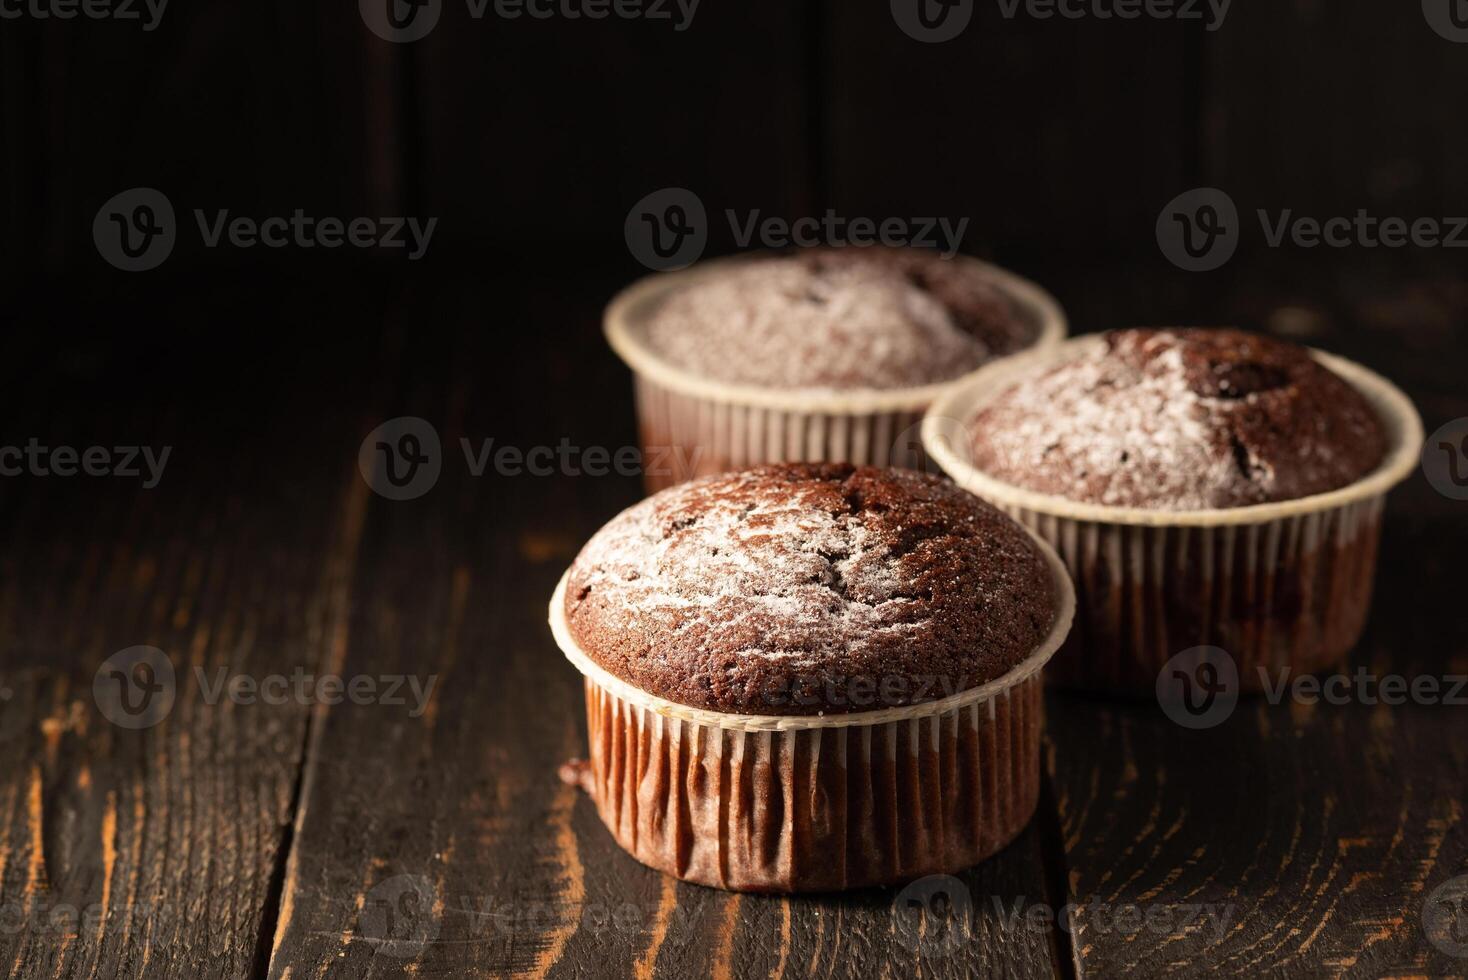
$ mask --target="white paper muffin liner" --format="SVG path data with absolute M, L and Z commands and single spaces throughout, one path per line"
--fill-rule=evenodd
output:
M 1041 543 L 1055 583 L 1056 620 L 1049 634 L 1031 656 L 996 680 L 941 700 L 898 708 L 815 716 L 743 715 L 697 709 L 658 698 L 605 671 L 576 645 L 565 622 L 563 577 L 550 602 L 550 625 L 563 654 L 584 674 L 590 753 L 570 774 L 594 801 L 604 824 L 623 848 L 640 862 L 684 880 L 735 891 L 782 892 L 827 891 L 904 881 L 930 874 L 955 872 L 994 854 L 1017 836 L 1031 817 L 1038 797 L 1043 710 L 1041 670 L 1061 644 L 1073 619 L 1074 595 L 1059 559 Z
M 1162 511 L 1081 503 L 1003 483 L 973 467 L 967 436 L 968 422 L 985 404 L 1020 379 L 1082 355 L 1104 341 L 1090 335 L 991 365 L 933 404 L 921 427 L 925 450 L 956 482 L 1007 512 L 1052 544 L 1067 566 L 1077 592 L 1077 625 L 1046 675 L 1054 684 L 1099 691 L 1152 696 L 1162 666 L 1174 655 L 1196 646 L 1219 646 L 1234 658 L 1242 691 L 1258 691 L 1280 667 L 1307 674 L 1337 665 L 1361 636 L 1370 602 L 1385 495 L 1414 469 L 1424 437 L 1420 419 L 1408 398 L 1387 380 L 1343 358 L 1312 350 L 1315 359 L 1356 388 L 1376 411 L 1386 432 L 1388 450 L 1376 471 L 1341 489 L 1293 500 L 1228 509 Z
M 651 492 L 695 477 L 772 462 L 844 462 L 917 468 L 924 460 L 918 428 L 925 410 L 937 397 L 978 372 L 943 383 L 911 388 L 873 390 L 775 389 L 725 383 L 702 378 L 668 363 L 646 344 L 644 326 L 648 317 L 671 292 L 749 258 L 735 257 L 701 263 L 684 271 L 647 276 L 619 294 L 607 308 L 604 327 L 609 343 L 633 371 L 647 489 Z M 970 267 L 1007 297 L 1017 314 L 1032 325 L 1036 340 L 1027 351 L 1051 347 L 1065 338 L 1066 320 L 1057 302 L 1040 287 L 1005 270 L 966 256 L 949 260 Z

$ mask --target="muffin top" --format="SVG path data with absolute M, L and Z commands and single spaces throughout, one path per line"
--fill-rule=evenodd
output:
M 670 294 L 649 318 L 645 326 L 647 345 L 670 364 L 709 380 L 777 389 L 886 389 L 921 386 L 953 379 L 996 357 L 1033 344 L 1038 331 L 1020 318 L 1007 297 L 983 277 L 976 265 L 948 260 L 926 249 L 812 248 L 789 256 L 768 256 L 729 264 Z
M 994 680 L 1033 653 L 1052 628 L 1056 603 L 1050 567 L 1027 533 L 1006 516 L 946 480 L 916 472 L 836 464 L 790 464 L 719 475 L 667 489 L 621 513 L 591 539 L 571 567 L 565 595 L 567 626 L 577 645 L 602 668 L 648 693 L 687 706 L 738 714 L 801 715 L 863 711 L 936 700 Z
M 978 412 L 968 424 L 973 466 L 994 478 L 1032 490 L 1095 504 L 1178 511 L 1234 507 L 1294 499 L 1343 487 L 1372 472 L 1383 459 L 1387 444 L 1380 420 L 1361 394 L 1295 344 L 1231 329 L 1134 329 L 1109 332 L 1090 353 L 1017 383 Z

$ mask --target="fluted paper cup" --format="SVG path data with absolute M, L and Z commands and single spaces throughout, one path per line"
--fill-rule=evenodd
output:
M 967 436 L 969 419 L 1018 380 L 1081 356 L 1105 342 L 1100 336 L 1086 336 L 990 365 L 934 403 L 922 425 L 924 449 L 954 481 L 1001 508 L 1051 544 L 1068 567 L 1077 592 L 1077 625 L 1046 675 L 1052 683 L 1087 690 L 1151 696 L 1161 669 L 1173 655 L 1200 645 L 1226 649 L 1237 665 L 1241 691 L 1261 691 L 1266 674 L 1286 667 L 1299 674 L 1320 671 L 1339 664 L 1361 635 L 1370 603 L 1385 494 L 1415 468 L 1423 439 L 1421 420 L 1409 399 L 1386 379 L 1344 358 L 1313 350 L 1314 358 L 1359 391 L 1379 416 L 1387 438 L 1387 452 L 1376 470 L 1343 488 L 1288 501 L 1222 509 L 1166 511 L 1082 503 L 1013 486 L 974 467 Z
M 550 624 L 558 646 L 584 676 L 590 755 L 569 773 L 594 800 L 602 820 L 619 844 L 638 861 L 681 879 L 728 890 L 784 893 L 834 890 L 899 882 L 923 875 L 959 871 L 999 851 L 1023 829 L 1035 809 L 1040 783 L 1040 737 L 1043 715 L 1041 670 L 1061 644 L 1073 619 L 1074 595 L 1062 564 L 1049 547 L 1039 542 L 1055 581 L 1056 620 L 1045 640 L 1028 658 L 994 681 L 933 702 L 857 713 L 804 716 L 730 714 L 692 708 L 651 695 L 602 669 L 572 640 L 564 613 L 565 576 L 550 601 Z
M 648 493 L 697 477 L 772 462 L 835 462 L 916 468 L 924 461 L 917 431 L 925 409 L 939 396 L 974 373 L 946 382 L 919 387 L 875 390 L 779 389 L 730 384 L 703 378 L 670 364 L 646 343 L 646 320 L 671 293 L 750 258 L 741 256 L 704 262 L 679 272 L 644 277 L 618 295 L 605 312 L 604 329 L 611 347 L 632 369 Z M 972 258 L 959 256 L 950 260 L 968 267 L 1007 297 L 1015 315 L 1031 326 L 1035 340 L 1029 350 L 1053 346 L 1066 336 L 1066 320 L 1058 303 L 1040 287 L 1010 272 Z

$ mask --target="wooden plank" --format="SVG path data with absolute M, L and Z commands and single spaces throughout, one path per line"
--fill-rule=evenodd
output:
M 596 255 L 625 257 L 625 272 L 643 271 L 626 252 L 622 231 L 629 211 L 643 196 L 665 187 L 686 187 L 701 198 L 710 219 L 709 253 L 728 252 L 736 246 L 723 210 L 796 215 L 808 211 L 814 173 L 806 122 L 813 109 L 805 82 L 804 55 L 808 28 L 800 5 L 760 0 L 736 6 L 701 2 L 684 31 L 675 20 L 497 17 L 492 3 L 481 20 L 470 17 L 470 5 L 447 3 L 434 33 L 413 45 L 422 167 L 416 186 L 427 213 L 446 215 L 442 236 L 501 254 L 520 255 L 526 245 L 597 249 Z
M 927 975 L 1052 975 L 1055 937 L 1000 917 L 1002 909 L 1048 903 L 1036 831 L 964 880 L 979 923 L 964 945 L 943 955 L 920 956 L 897 940 L 892 890 L 824 898 L 737 896 L 675 882 L 635 863 L 619 850 L 585 798 L 556 779 L 558 763 L 585 752 L 581 687 L 544 633 L 542 606 L 571 551 L 561 506 L 537 506 L 523 490 L 464 492 L 485 501 L 447 515 L 389 515 L 380 531 L 374 516 L 363 552 L 360 592 L 344 674 L 436 676 L 437 704 L 422 719 L 400 718 L 375 707 L 338 707 L 327 713 L 306 788 L 270 975 L 277 977 L 315 975 L 313 964 L 335 963 L 344 975 L 369 976 L 404 970 L 457 975 L 844 976 L 856 971 L 911 973 L 920 960 Z M 464 556 L 449 527 L 476 526 L 474 550 L 518 533 L 517 555 Z M 397 908 L 399 932 L 389 934 L 375 908 Z M 514 521 L 496 521 L 486 508 L 514 511 Z M 434 910 L 425 920 L 408 915 L 413 908 Z M 629 499 L 637 489 L 625 481 L 618 489 Z
M 1153 705 L 1100 702 L 1072 696 L 1052 702 L 1049 764 L 1057 795 L 1072 902 L 1082 906 L 1074 939 L 1078 976 L 1150 975 L 1187 970 L 1266 975 L 1412 976 L 1462 975 L 1464 963 L 1427 940 L 1423 904 L 1435 887 L 1468 871 L 1462 788 L 1468 780 L 1468 719 L 1461 707 L 1243 702 L 1219 728 L 1195 732 L 1175 726 Z M 1272 326 L 1368 363 L 1420 395 L 1429 427 L 1468 413 L 1452 352 L 1461 345 L 1442 337 L 1427 357 L 1415 347 L 1436 333 L 1435 316 L 1460 325 L 1466 312 L 1458 292 L 1428 267 L 1412 279 L 1378 269 L 1336 269 L 1327 277 L 1296 271 L 1241 275 L 1250 289 L 1196 301 L 1223 317 Z M 1416 476 L 1390 499 L 1371 622 L 1350 663 L 1377 676 L 1468 675 L 1468 632 L 1450 611 L 1460 606 L 1454 557 L 1464 541 L 1460 502 L 1446 500 Z
M 959 36 L 937 44 L 912 40 L 897 26 L 890 4 L 830 3 L 825 89 L 830 93 L 828 203 L 842 215 L 878 218 L 937 215 L 970 221 L 964 250 L 1012 262 L 1019 268 L 1064 256 L 1089 263 L 1098 254 L 1151 254 L 1158 190 L 1188 181 L 1195 141 L 1189 48 L 1193 27 L 1172 21 L 1033 18 L 1021 3 L 1014 18 L 1004 18 L 1000 3 L 973 3 L 971 21 Z
M 1243 706 L 1222 728 L 1201 734 L 1184 732 L 1159 714 L 1079 701 L 1069 706 L 1055 732 L 1055 768 L 1073 902 L 1081 908 L 1074 937 L 1079 975 L 1155 974 L 1202 968 L 1255 975 L 1299 971 L 1348 976 L 1449 975 L 1463 966 L 1427 942 L 1421 911 L 1429 891 L 1468 868 L 1460 790 L 1468 776 L 1467 727 L 1460 709 L 1363 708 Z
M 1209 43 L 1202 105 L 1205 181 L 1231 193 L 1246 223 L 1246 237 L 1240 247 L 1263 247 L 1254 209 L 1265 208 L 1274 216 L 1287 207 L 1297 216 L 1353 217 L 1360 207 L 1379 217 L 1436 218 L 1462 214 L 1468 198 L 1468 179 L 1459 163 L 1464 149 L 1463 127 L 1452 125 L 1442 113 L 1440 92 L 1461 91 L 1468 82 L 1468 64 L 1462 44 L 1447 41 L 1432 30 L 1419 3 L 1403 9 L 1354 0 L 1340 3 L 1234 4 L 1226 28 Z
M 92 218 L 110 197 L 133 187 L 156 187 L 170 199 L 181 227 L 173 261 L 231 262 L 217 252 L 207 252 L 192 213 L 194 208 L 260 219 L 304 209 L 315 218 L 402 214 L 394 49 L 376 42 L 357 18 L 289 2 L 250 5 L 209 2 L 194 4 L 168 3 L 151 31 L 135 20 L 7 18 L 1 49 L 5 84 L 0 92 L 0 132 L 4 132 L 3 240 L 7 269 L 76 272 L 98 261 L 92 238 Z M 143 13 L 142 3 L 112 5 Z
M 587 799 L 557 779 L 559 764 L 586 751 L 581 680 L 557 652 L 544 621 L 548 595 L 583 539 L 641 492 L 636 477 L 472 477 L 458 452 L 458 439 L 496 437 L 496 445 L 554 445 L 564 435 L 577 447 L 635 444 L 629 383 L 612 357 L 592 338 L 530 330 L 543 321 L 586 323 L 606 292 L 599 286 L 568 300 L 530 279 L 499 312 L 501 332 L 483 331 L 472 298 L 484 285 L 432 289 L 428 319 L 470 318 L 452 343 L 409 346 L 400 356 L 406 375 L 391 414 L 417 414 L 434 422 L 446 451 L 443 473 L 429 494 L 411 501 L 372 500 L 363 541 L 342 670 L 347 675 L 409 674 L 434 683 L 434 705 L 418 719 L 379 705 L 340 705 L 318 715 L 270 966 L 273 978 L 331 975 L 580 976 L 831 975 L 884 970 L 894 975 L 1053 975 L 1059 941 L 1053 930 L 1009 921 L 998 909 L 1050 903 L 1040 824 L 984 868 L 961 876 L 975 909 L 975 932 L 951 954 L 920 956 L 898 938 L 893 890 L 793 899 L 733 895 L 673 881 L 637 864 L 616 846 Z M 518 337 L 506 385 L 485 385 L 481 367 L 507 360 L 496 352 L 503 337 Z
M 316 656 L 340 600 L 361 501 L 351 464 L 349 393 L 322 373 L 323 359 L 301 344 L 297 361 L 281 365 L 267 349 L 239 349 L 240 339 L 260 336 L 261 302 L 244 299 L 213 320 L 223 358 L 205 372 L 128 333 L 93 334 L 111 299 L 137 301 L 157 316 L 155 339 L 193 337 L 203 296 L 227 300 L 230 284 L 205 284 L 191 297 L 131 291 L 107 299 L 64 297 L 64 305 L 20 310 L 5 340 L 5 363 L 26 366 L 4 389 L 5 445 L 126 446 L 172 447 L 160 480 L 152 490 L 124 477 L 7 476 L 0 484 L 0 699 L 0 900 L 0 961 L 10 976 L 241 977 L 263 965 L 260 942 L 279 890 L 309 712 L 304 704 L 244 704 L 217 695 L 218 676 L 316 673 Z M 94 695 L 94 676 L 114 652 L 143 643 L 161 649 L 174 670 L 172 708 L 150 728 L 115 725 Z M 248 284 L 287 337 L 318 311 L 308 302 L 257 280 Z M 313 402 L 322 394 L 337 398 L 334 411 Z M 351 377 L 353 357 L 332 358 Z

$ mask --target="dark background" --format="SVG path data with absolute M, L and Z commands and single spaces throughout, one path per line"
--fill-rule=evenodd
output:
M 1139 322 L 1237 323 L 1310 335 L 1336 295 L 1370 315 L 1367 323 L 1424 352 L 1452 344 L 1451 310 L 1463 302 L 1454 249 L 1267 248 L 1254 209 L 1309 215 L 1446 216 L 1468 201 L 1467 129 L 1455 123 L 1452 95 L 1468 86 L 1468 47 L 1439 38 L 1420 11 L 1363 2 L 1233 4 L 1216 32 L 1200 21 L 1004 18 L 997 3 L 977 2 L 967 31 L 946 44 L 920 44 L 899 31 L 886 4 L 703 2 L 685 32 L 669 21 L 472 18 L 463 0 L 446 0 L 438 26 L 421 42 L 389 45 L 365 29 L 352 5 L 177 3 L 151 32 L 132 21 L 6 19 L 0 38 L 0 259 L 7 305 L 20 323 L 43 322 L 50 342 L 81 334 L 106 341 L 122 326 L 135 347 L 164 343 L 196 366 L 239 355 L 279 364 L 342 330 L 360 341 L 369 325 L 312 307 L 347 308 L 369 288 L 398 289 L 415 310 L 448 279 L 473 284 L 464 300 L 504 344 L 546 343 L 602 357 L 593 308 L 570 318 L 539 308 L 532 329 L 509 318 L 503 289 L 548 307 L 575 291 L 597 299 L 644 271 L 624 247 L 623 222 L 632 204 L 659 187 L 683 186 L 700 195 L 713 218 L 709 255 L 733 249 L 723 209 L 792 218 L 833 209 L 846 218 L 933 215 L 970 219 L 964 249 L 1038 278 L 1060 297 L 1077 332 Z M 194 207 L 260 219 L 302 208 L 313 217 L 411 215 L 440 219 L 427 258 L 408 264 L 400 252 L 204 249 L 190 213 Z M 146 275 L 118 273 L 97 256 L 91 220 L 111 195 L 139 185 L 163 190 L 180 214 L 180 243 L 164 266 Z M 1158 249 L 1153 228 L 1164 203 L 1198 185 L 1223 188 L 1245 218 L 1235 260 L 1208 275 L 1180 271 Z M 237 307 L 283 290 L 296 297 L 251 317 Z M 443 333 L 444 318 L 414 316 L 416 334 Z M 189 291 L 202 301 L 172 306 Z
M 1421 935 L 1422 896 L 1468 867 L 1462 817 L 1468 738 L 1462 709 L 1247 705 L 1215 733 L 1184 733 L 1143 707 L 1052 697 L 1041 814 L 1002 857 L 962 877 L 976 899 L 1235 902 L 1243 927 L 1225 938 L 1014 932 L 981 915 L 982 943 L 921 964 L 891 937 L 890 893 L 788 901 L 728 896 L 659 878 L 615 850 L 589 804 L 554 780 L 555 764 L 584 749 L 579 687 L 542 626 L 545 597 L 582 540 L 641 493 L 636 477 L 469 477 L 457 441 L 614 447 L 635 442 L 629 376 L 600 340 L 599 311 L 614 291 L 644 273 L 622 238 L 632 204 L 668 185 L 694 190 L 714 217 L 708 255 L 733 250 L 721 213 L 970 218 L 964 251 L 1001 262 L 1050 288 L 1079 332 L 1133 324 L 1241 324 L 1329 348 L 1378 368 L 1413 395 L 1429 431 L 1466 414 L 1464 253 L 1453 249 L 1267 248 L 1253 211 L 1439 218 L 1468 212 L 1468 136 L 1456 101 L 1468 87 L 1468 47 L 1436 35 L 1416 3 L 1235 2 L 1218 31 L 1178 20 L 1008 19 L 982 1 L 959 39 L 924 45 L 899 31 L 886 3 L 702 1 L 688 31 L 644 20 L 474 20 L 454 1 L 424 41 L 392 45 L 369 33 L 352 3 L 174 1 L 152 33 L 133 21 L 0 21 L 0 283 L 5 313 L 0 442 L 174 447 L 158 489 L 115 478 L 0 479 L 0 903 L 105 907 L 103 927 L 66 931 L 33 916 L 0 934 L 0 958 L 22 975 L 297 976 L 322 963 L 339 975 L 399 975 L 404 963 L 364 940 L 357 904 L 394 875 L 425 876 L 448 908 L 416 966 L 422 975 L 846 972 L 1151 975 L 1190 965 L 1248 974 L 1381 976 L 1463 972 Z M 88 696 L 96 665 L 115 650 L 143 642 L 186 664 L 253 672 L 430 673 L 442 677 L 436 709 L 416 720 L 371 706 L 218 707 L 184 691 L 167 722 L 139 734 L 105 724 Z M 1462 507 L 1415 477 L 1391 498 L 1374 620 L 1352 663 L 1409 675 L 1468 670 L 1461 602 Z M 438 228 L 422 261 L 389 252 L 200 248 L 192 208 L 249 216 L 437 216 Z M 364 434 L 399 414 L 430 419 L 447 448 L 441 483 L 422 499 L 396 504 L 369 493 L 354 464 Z M 159 269 L 125 274 L 101 260 L 91 221 L 110 196 L 139 185 L 163 190 L 180 214 L 180 245 Z M 1159 250 L 1153 226 L 1167 201 L 1199 185 L 1224 189 L 1245 217 L 1239 253 L 1215 272 L 1185 273 Z M 636 928 L 591 929 L 587 911 L 629 906 Z M 489 927 L 462 908 L 502 909 Z

